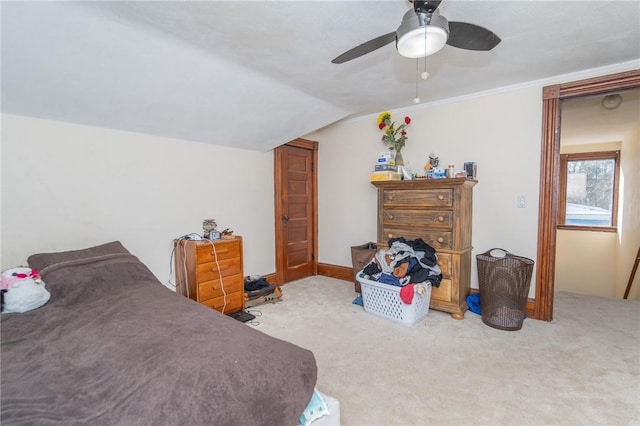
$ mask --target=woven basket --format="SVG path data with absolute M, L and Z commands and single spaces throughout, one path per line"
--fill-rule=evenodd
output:
M 374 257 L 377 251 L 377 245 L 373 242 L 369 242 L 364 244 L 356 246 L 351 246 L 351 252 L 353 271 L 354 276 L 355 290 L 357 293 L 361 293 L 361 285 L 357 278 L 358 272 L 362 270 Z

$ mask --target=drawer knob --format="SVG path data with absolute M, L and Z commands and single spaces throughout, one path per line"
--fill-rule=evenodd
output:
M 439 216 L 438 219 L 438 221 L 442 222 L 444 221 L 444 217 L 443 216 Z
M 389 233 L 388 236 L 388 238 L 393 238 L 393 234 L 391 233 Z
M 394 218 L 395 217 L 391 214 L 387 214 L 388 219 L 390 219 L 390 220 Z
M 444 242 L 444 239 L 441 237 L 440 237 L 436 240 L 440 243 Z
M 388 197 L 389 200 L 393 200 L 394 198 L 394 194 L 389 194 Z
M 442 195 L 438 195 L 438 200 L 443 200 L 444 198 L 444 196 Z

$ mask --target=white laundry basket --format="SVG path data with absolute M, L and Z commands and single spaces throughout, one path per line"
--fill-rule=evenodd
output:
M 364 278 L 365 274 L 362 271 L 357 274 L 357 280 L 360 281 L 363 300 L 363 306 L 366 312 L 401 323 L 405 325 L 414 325 L 426 318 L 429 311 L 431 292 L 431 283 L 423 283 L 426 289 L 425 295 L 415 293 L 411 304 L 405 304 L 400 297 L 400 291 L 402 287 L 395 286 L 371 280 Z

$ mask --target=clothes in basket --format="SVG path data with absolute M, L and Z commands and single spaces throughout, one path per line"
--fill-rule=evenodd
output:
M 415 325 L 427 316 L 429 308 L 432 286 L 438 287 L 442 279 L 442 274 L 437 262 L 437 256 L 434 249 L 421 239 L 408 241 L 402 237 L 389 240 L 389 249 L 380 249 L 369 264 L 358 274 L 357 279 L 361 284 L 364 310 L 368 312 L 407 325 Z
M 436 250 L 421 239 L 409 240 L 401 237 L 389 240 L 389 248 L 379 250 L 371 261 L 365 267 L 363 271 L 367 279 L 402 287 L 408 284 L 428 282 L 435 287 L 439 287 L 442 278 L 442 274 L 437 262 Z

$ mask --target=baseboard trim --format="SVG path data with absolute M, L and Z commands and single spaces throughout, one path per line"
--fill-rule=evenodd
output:
M 263 275 L 262 278 L 263 278 L 271 284 L 275 285 L 279 285 L 276 281 L 276 274 L 274 273 L 270 273 L 272 274 Z
M 317 275 L 325 276 L 338 279 L 343 280 L 351 284 L 354 283 L 354 279 L 353 275 L 352 268 L 345 267 L 333 265 L 319 263 L 317 270 Z M 270 274 L 261 276 L 266 279 L 270 283 L 276 285 L 284 285 L 277 282 L 277 276 L 275 272 Z
M 351 268 L 340 266 L 321 263 L 318 263 L 318 275 L 320 275 L 347 281 L 350 283 L 354 283 L 354 278 L 353 269 Z

